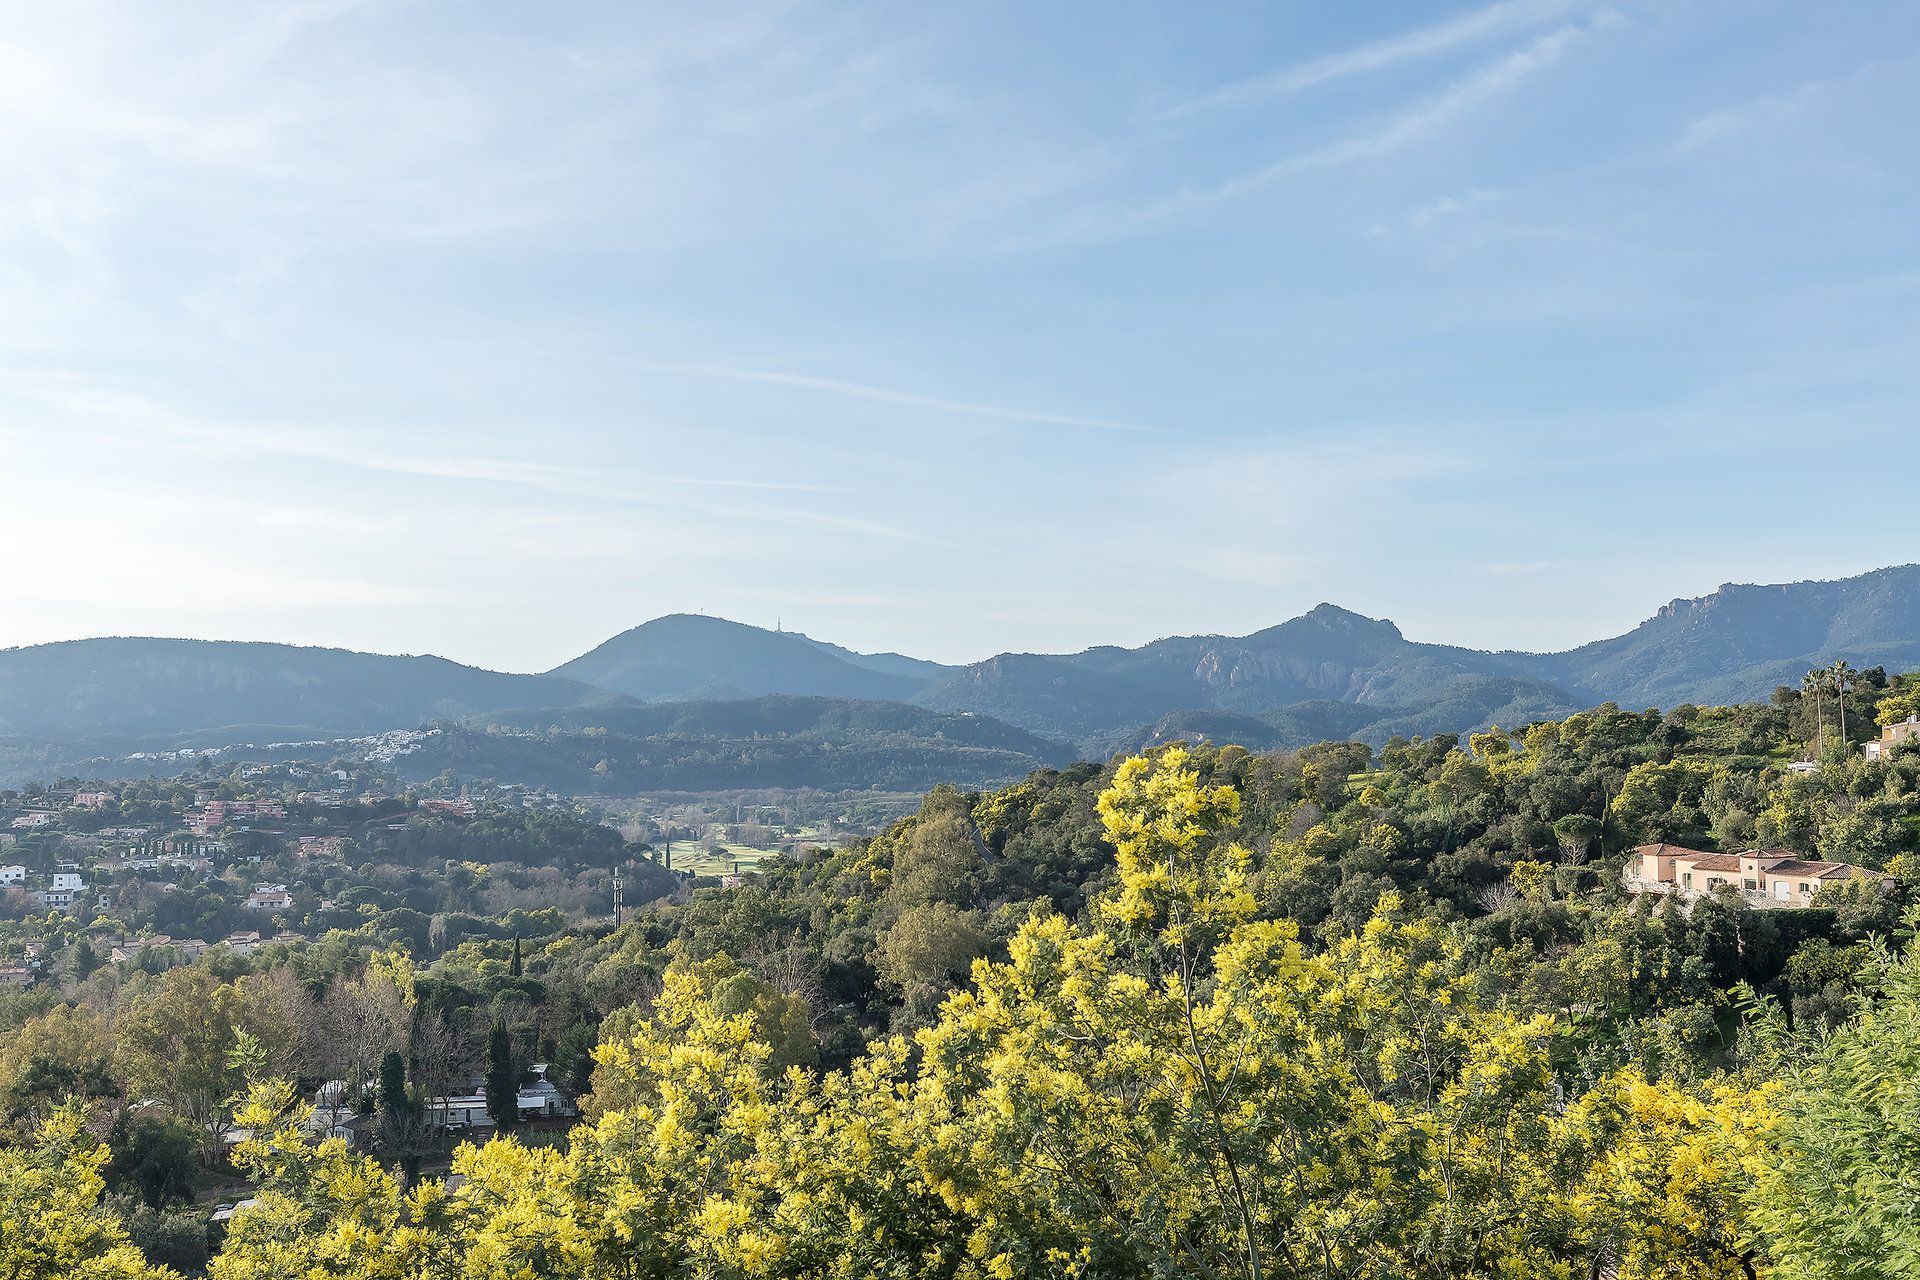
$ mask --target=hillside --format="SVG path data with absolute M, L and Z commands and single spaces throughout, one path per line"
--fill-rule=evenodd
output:
M 1764 586 L 1728 585 L 1705 597 L 1672 601 L 1628 634 L 1533 660 L 1535 676 L 1571 687 L 1584 698 L 1602 697 L 1633 706 L 1731 702 L 1761 698 L 1779 684 L 1797 684 L 1808 669 L 1844 656 L 1857 667 L 1883 665 L 1894 671 L 1920 666 L 1920 564 L 1879 570 L 1844 580 Z
M 1601 700 L 1636 707 L 1762 700 L 1779 684 L 1796 684 L 1807 669 L 1844 657 L 1858 667 L 1882 665 L 1897 670 L 1920 665 L 1920 566 L 1902 566 L 1838 581 L 1762 586 L 1726 585 L 1705 598 L 1672 602 L 1629 633 L 1560 653 L 1493 652 L 1407 640 L 1395 625 L 1322 603 L 1306 615 L 1246 636 L 1176 636 L 1133 649 L 1100 647 L 1069 655 L 1004 655 L 970 666 L 915 696 L 921 706 L 994 715 L 1040 734 L 1072 738 L 1090 754 L 1153 740 L 1158 725 L 1177 713 L 1226 713 L 1271 726 L 1261 745 L 1299 745 L 1336 734 L 1378 743 L 1395 734 L 1457 731 L 1557 716 Z M 1344 704 L 1359 710 L 1329 716 L 1326 704 Z M 1174 737 L 1212 731 L 1167 728 Z
M 570 680 L 486 671 L 432 656 L 392 656 L 278 644 L 142 638 L 101 638 L 0 650 L 0 736 L 68 740 L 103 736 L 177 738 L 197 734 L 209 742 L 369 733 L 441 717 L 454 717 L 507 708 L 609 700 L 604 692 Z
M 993 715 L 1041 734 L 1071 737 L 1091 754 L 1105 755 L 1110 747 L 1153 740 L 1155 725 L 1181 713 L 1223 713 L 1242 725 L 1265 724 L 1260 746 L 1298 745 L 1334 735 L 1380 741 L 1396 732 L 1432 732 L 1472 728 L 1502 716 L 1513 722 L 1564 714 L 1580 704 L 1572 691 L 1506 669 L 1515 665 L 1499 654 L 1408 641 L 1394 625 L 1323 603 L 1304 616 L 1244 637 L 1204 636 L 1167 638 L 1133 650 L 1104 647 L 1064 656 L 1007 655 L 976 664 L 915 697 L 921 706 Z M 1188 727 L 1168 730 L 1176 737 L 1215 733 Z
M 860 665 L 795 633 L 776 632 L 700 615 L 668 615 L 624 632 L 546 674 L 587 683 L 643 700 L 747 698 L 775 694 L 868 699 L 904 699 L 925 685 L 922 676 Z M 910 663 L 896 654 L 873 659 L 885 666 L 888 658 Z
M 576 793 L 632 794 L 645 791 L 694 791 L 773 788 L 924 790 L 944 781 L 974 788 L 1009 781 L 1039 768 L 1064 765 L 1076 757 L 1071 748 L 984 717 L 940 714 L 898 703 L 778 696 L 755 699 L 513 713 L 446 729 L 394 764 L 406 778 L 427 779 L 449 769 L 462 776 L 526 783 Z
M 1064 742 L 1089 758 L 1167 738 L 1234 739 L 1272 749 L 1340 736 L 1367 740 L 1526 723 L 1606 700 L 1633 707 L 1754 700 L 1839 657 L 1859 666 L 1920 667 L 1920 566 L 1902 566 L 1833 582 L 1724 587 L 1699 599 L 1674 601 L 1628 633 L 1558 653 L 1496 652 L 1409 640 L 1394 624 L 1329 605 L 1245 636 L 1174 636 L 1131 649 L 1104 645 L 1072 654 L 1005 653 L 959 668 L 895 653 L 865 654 L 800 635 L 694 615 L 665 616 L 623 633 L 542 676 L 504 675 L 429 657 L 398 657 L 267 644 L 129 639 L 79 641 L 0 652 L 0 762 L 9 774 L 145 750 L 367 734 L 513 709 L 540 708 L 541 727 L 605 728 L 636 740 L 673 741 L 709 762 L 739 739 L 803 737 L 829 751 L 858 748 L 829 767 L 790 749 L 756 748 L 755 785 L 777 785 L 780 769 L 852 780 L 857 766 L 889 779 L 923 776 L 942 751 L 969 749 L 1010 754 L 957 767 L 956 776 L 997 777 L 1016 759 L 1053 759 Z M 859 710 L 808 710 L 796 726 L 792 707 L 725 708 L 770 697 L 859 703 Z M 878 724 L 876 703 L 948 720 Z M 909 756 L 889 761 L 880 742 L 915 743 Z M 694 711 L 652 712 L 638 704 L 697 705 Z M 1026 740 L 974 741 L 1018 730 Z

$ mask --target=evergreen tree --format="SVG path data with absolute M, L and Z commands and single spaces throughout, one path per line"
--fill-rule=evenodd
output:
M 518 978 L 523 975 L 522 947 L 520 938 L 516 935 L 513 940 L 513 944 L 509 969 L 510 977 Z
M 512 1128 L 519 1120 L 517 1101 L 519 1074 L 514 1064 L 511 1040 L 503 1019 L 495 1018 L 488 1038 L 486 1082 L 488 1114 L 503 1131 Z

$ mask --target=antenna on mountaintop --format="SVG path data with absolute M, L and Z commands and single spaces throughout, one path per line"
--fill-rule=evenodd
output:
M 782 615 L 776 614 L 776 633 L 782 632 L 783 628 L 783 619 Z

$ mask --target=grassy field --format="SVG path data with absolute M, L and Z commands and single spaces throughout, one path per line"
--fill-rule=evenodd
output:
M 704 876 L 716 876 L 734 873 L 736 860 L 740 871 L 752 871 L 761 860 L 779 856 L 776 850 L 762 849 L 741 845 L 726 845 L 718 852 L 709 852 L 705 847 L 677 844 L 673 852 L 673 866 L 676 871 L 683 870 Z
M 717 850 L 710 849 L 707 842 L 675 841 L 672 850 L 672 866 L 675 871 L 689 872 L 697 876 L 720 876 L 733 873 L 736 869 L 741 872 L 753 871 L 761 861 L 781 856 L 782 849 L 721 841 Z M 814 826 L 801 826 L 790 834 L 780 834 L 779 839 L 782 848 L 796 842 L 820 842 L 829 839 L 829 833 Z

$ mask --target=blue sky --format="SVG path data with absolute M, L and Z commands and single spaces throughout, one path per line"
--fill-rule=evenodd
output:
M 501 3 L 109 3 L 15 0 L 0 20 L 0 646 L 95 634 L 169 634 L 334 644 L 541 670 L 651 615 L 696 610 L 950 660 L 1271 625 L 1326 599 L 1398 622 L 1411 637 L 1493 647 L 1556 648 L 1629 628 L 1662 602 L 1729 582 L 1827 577 L 1920 558 L 1920 151 L 1920 5 L 1709 0 L 1415 4 L 528 5 Z

